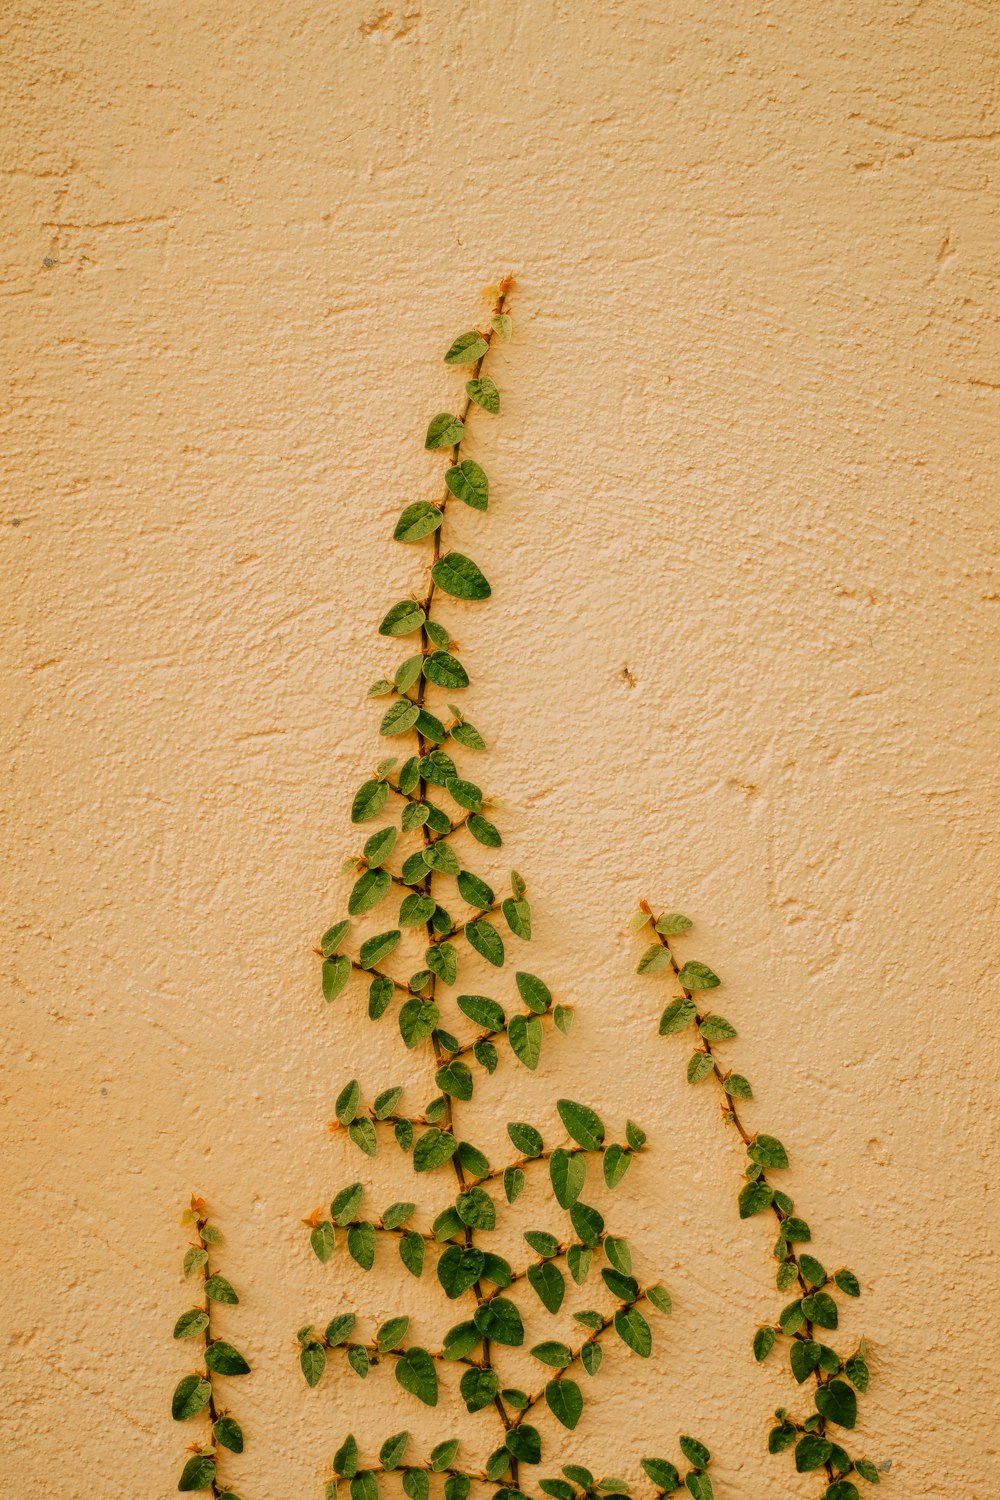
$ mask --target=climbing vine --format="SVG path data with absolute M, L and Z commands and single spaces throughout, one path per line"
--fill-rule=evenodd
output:
M 179 1491 L 208 1491 L 219 1500 L 239 1500 L 238 1496 L 218 1476 L 220 1449 L 236 1455 L 244 1450 L 244 1435 L 240 1424 L 220 1402 L 218 1379 L 249 1375 L 251 1366 L 237 1348 L 214 1333 L 212 1323 L 215 1308 L 238 1305 L 240 1299 L 230 1281 L 211 1265 L 210 1258 L 224 1241 L 221 1232 L 209 1219 L 205 1201 L 194 1196 L 181 1221 L 193 1229 L 193 1239 L 183 1259 L 184 1276 L 198 1283 L 201 1300 L 177 1317 L 172 1336 L 179 1341 L 197 1341 L 200 1354 L 199 1369 L 182 1377 L 172 1394 L 171 1411 L 174 1420 L 185 1423 L 203 1415 L 209 1428 L 206 1437 L 193 1445 L 177 1486 Z
M 592 1107 L 564 1098 L 554 1104 L 559 1123 L 508 1122 L 509 1155 L 498 1165 L 474 1142 L 476 1110 L 492 1119 L 516 1094 L 510 1068 L 536 1069 L 555 1032 L 570 1033 L 573 1007 L 556 999 L 545 980 L 520 967 L 521 945 L 531 942 L 533 915 L 524 878 L 512 869 L 507 891 L 498 894 L 494 863 L 505 843 L 473 764 L 486 742 L 460 706 L 437 697 L 464 693 L 471 681 L 454 635 L 463 611 L 488 599 L 492 590 L 480 563 L 444 544 L 445 523 L 455 503 L 485 513 L 491 500 L 488 473 L 464 451 L 471 417 L 500 413 L 502 391 L 483 367 L 495 344 L 512 338 L 508 280 L 490 291 L 490 316 L 451 344 L 443 359 L 466 374 L 459 411 L 436 414 L 427 427 L 425 447 L 446 459 L 440 497 L 406 504 L 394 529 L 398 543 L 425 545 L 428 573 L 422 586 L 390 607 L 378 630 L 407 651 L 368 691 L 386 702 L 378 732 L 402 752 L 383 758 L 353 796 L 351 823 L 374 827 L 348 868 L 353 877 L 345 911 L 320 940 L 323 994 L 330 1003 L 365 986 L 370 1020 L 395 1026 L 405 1050 L 430 1060 L 434 1083 L 429 1098 L 411 1078 L 372 1093 L 351 1079 L 336 1097 L 334 1126 L 368 1159 L 386 1148 L 407 1154 L 417 1181 L 413 1200 L 369 1207 L 370 1190 L 360 1181 L 347 1184 L 305 1222 L 318 1260 L 334 1265 L 343 1253 L 369 1273 L 395 1254 L 414 1278 L 432 1274 L 457 1311 L 434 1348 L 412 1341 L 407 1311 L 393 1307 L 370 1329 L 343 1308 L 299 1331 L 301 1373 L 311 1388 L 332 1377 L 378 1378 L 386 1365 L 403 1391 L 430 1408 L 449 1398 L 448 1367 L 460 1373 L 457 1392 L 466 1410 L 493 1424 L 492 1448 L 482 1465 L 467 1463 L 456 1438 L 446 1436 L 425 1456 L 413 1456 L 407 1431 L 387 1436 L 375 1459 L 347 1435 L 334 1457 L 329 1496 L 346 1483 L 352 1500 L 376 1500 L 387 1475 L 396 1475 L 408 1500 L 427 1500 L 439 1475 L 445 1500 L 465 1500 L 474 1484 L 490 1487 L 496 1500 L 524 1500 L 546 1445 L 537 1418 L 545 1410 L 568 1431 L 577 1428 L 610 1338 L 641 1359 L 650 1356 L 654 1335 L 650 1315 L 670 1313 L 670 1297 L 662 1284 L 638 1279 L 629 1242 L 611 1231 L 593 1197 L 619 1184 L 647 1141 L 641 1127 L 628 1120 L 615 1139 Z M 531 1174 L 538 1177 L 565 1219 L 524 1229 L 525 1261 L 516 1265 L 491 1247 L 491 1236 L 513 1211 Z M 695 1500 L 711 1500 L 710 1452 L 698 1439 L 682 1436 L 683 1473 L 670 1459 L 646 1458 L 642 1468 L 659 1496 L 685 1488 Z M 628 1494 L 628 1484 L 572 1463 L 536 1486 L 553 1500 L 584 1500 Z M 536 1338 L 530 1327 L 562 1310 L 568 1279 L 594 1290 L 564 1336 Z M 529 1352 L 537 1375 L 524 1388 L 503 1371 L 508 1350 Z M 503 988 L 504 998 L 466 991 Z
M 642 902 L 633 929 L 650 941 L 637 966 L 641 975 L 667 975 L 677 991 L 663 1011 L 658 1028 L 661 1035 L 690 1033 L 694 1046 L 687 1063 L 687 1081 L 694 1086 L 710 1079 L 721 1094 L 723 1115 L 746 1149 L 747 1158 L 737 1202 L 741 1219 L 767 1214 L 777 1222 L 777 1237 L 773 1249 L 777 1290 L 794 1294 L 773 1323 L 758 1327 L 752 1343 L 755 1360 L 762 1363 L 780 1342 L 784 1347 L 792 1376 L 798 1385 L 810 1384 L 813 1410 L 800 1418 L 779 1407 L 767 1442 L 772 1454 L 792 1449 L 797 1472 L 821 1472 L 824 1481 L 823 1500 L 860 1500 L 851 1474 L 878 1485 L 880 1472 L 870 1459 L 851 1456 L 840 1435 L 856 1428 L 858 1394 L 868 1391 L 869 1377 L 865 1341 L 845 1359 L 820 1337 L 839 1327 L 838 1293 L 855 1299 L 862 1293 L 857 1275 L 846 1267 L 830 1272 L 804 1247 L 813 1241 L 809 1223 L 797 1213 L 793 1199 L 769 1177 L 790 1167 L 785 1145 L 773 1136 L 748 1130 L 740 1110 L 755 1097 L 748 1079 L 729 1068 L 716 1048 L 736 1038 L 736 1029 L 707 1003 L 707 995 L 722 983 L 710 967 L 694 958 L 679 965 L 671 943 L 691 930 L 693 922 L 675 911 L 655 916 L 646 902 Z

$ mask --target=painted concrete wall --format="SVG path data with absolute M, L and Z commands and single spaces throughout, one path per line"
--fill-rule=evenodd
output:
M 355 1175 L 360 1157 L 324 1129 L 341 1082 L 416 1078 L 418 1066 L 354 1004 L 322 1005 L 312 945 L 345 898 L 339 860 L 357 845 L 347 801 L 376 754 L 365 685 L 395 657 L 374 632 L 385 606 L 418 581 L 415 554 L 385 543 L 400 504 L 427 494 L 439 466 L 420 448 L 424 424 L 457 387 L 439 355 L 477 311 L 480 285 L 515 271 L 517 338 L 497 359 L 506 412 L 481 440 L 496 486 L 490 517 L 461 520 L 495 586 L 490 604 L 454 615 L 474 679 L 468 710 L 493 744 L 485 778 L 537 907 L 532 967 L 579 1007 L 575 1037 L 550 1048 L 536 1077 L 504 1070 L 522 1116 L 548 1123 L 560 1092 L 648 1124 L 652 1149 L 615 1200 L 649 1274 L 663 1272 L 677 1308 L 648 1365 L 622 1351 L 607 1360 L 592 1416 L 551 1452 L 636 1477 L 638 1457 L 694 1430 L 716 1449 L 719 1500 L 818 1493 L 761 1450 L 768 1412 L 791 1397 L 784 1375 L 752 1366 L 749 1335 L 775 1308 L 765 1227 L 736 1220 L 737 1153 L 709 1100 L 683 1083 L 684 1047 L 654 1037 L 661 993 L 636 977 L 626 923 L 639 895 L 688 911 L 699 927 L 685 951 L 720 970 L 741 1067 L 758 1089 L 751 1120 L 794 1148 L 793 1188 L 828 1263 L 856 1266 L 866 1293 L 845 1334 L 868 1333 L 874 1376 L 859 1447 L 891 1467 L 881 1494 L 983 1500 L 996 1493 L 995 1424 L 988 1421 L 989 1091 L 998 1059 L 988 976 L 995 950 L 997 585 L 988 572 L 1000 363 L 990 273 L 997 228 L 996 7 L 967 0 L 567 3 L 344 0 L 336 6 L 85 3 L 9 11 L 3 269 L 9 372 L 3 526 L 8 814 L 6 1180 L 9 1285 L 5 1489 L 68 1499 L 172 1494 L 187 1433 L 168 1421 L 168 1394 L 189 1361 L 169 1332 L 182 1307 L 180 1209 L 198 1189 L 230 1232 L 226 1267 L 246 1298 L 225 1323 L 258 1367 L 236 1394 L 251 1446 L 227 1471 L 246 1500 L 313 1496 L 345 1430 L 371 1446 L 406 1421 L 417 1437 L 481 1431 L 480 1418 L 432 1419 L 383 1380 L 302 1388 L 293 1330 L 353 1302 L 365 1316 L 385 1310 L 373 1280 L 313 1261 L 299 1220 Z M 408 1301 L 429 1340 L 450 1314 L 432 1289 Z

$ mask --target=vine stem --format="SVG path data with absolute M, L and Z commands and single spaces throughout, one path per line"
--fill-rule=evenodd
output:
M 440 560 L 444 517 L 450 493 L 446 485 L 441 502 L 442 522 L 433 532 L 433 551 L 431 567 Z M 498 296 L 493 306 L 491 316 L 496 317 L 503 313 L 512 278 L 506 278 L 500 283 Z M 513 1423 L 498 1389 L 493 1402 L 506 1435 Z M 474 365 L 471 379 L 478 378 L 496 330 L 492 326 L 482 336 L 487 346 Z M 457 1138 L 452 1096 L 445 1094 L 444 1121 L 450 1133 Z M 467 1180 L 457 1152 L 451 1158 L 460 1192 L 465 1192 L 472 1184 Z M 436 585 L 431 571 L 423 606 L 426 617 L 430 620 Z M 491 1340 L 483 1337 L 484 1368 L 493 1371 Z M 419 708 L 424 705 L 427 679 L 421 674 L 415 700 Z M 436 1034 L 432 1033 L 432 1042 L 438 1068 L 445 1059 Z M 473 402 L 468 394 L 458 416 L 464 427 Z M 463 438 L 451 449 L 451 466 L 457 466 L 465 434 L 463 430 Z M 510 1465 L 513 1487 L 518 1487 L 519 1480 L 517 1459 L 511 1454 Z M 434 870 L 429 870 L 422 887 L 427 895 L 433 895 Z M 421 651 L 426 656 L 430 643 L 425 624 L 421 629 Z M 417 731 L 418 755 L 427 754 L 427 740 Z M 472 1288 L 478 1306 L 484 1301 L 481 1284 L 477 1281 Z M 471 1248 L 474 1244 L 474 1230 L 469 1226 L 465 1226 L 465 1243 Z M 420 777 L 417 790 L 418 800 L 424 800 L 426 793 L 426 780 Z M 427 826 L 422 824 L 422 834 L 425 848 L 433 841 Z M 432 924 L 428 921 L 426 931 L 428 945 L 433 943 L 435 936 Z M 436 992 L 437 976 L 432 976 L 428 997 L 433 1000 Z
M 725 1090 L 726 1073 L 720 1066 L 710 1041 L 699 1032 L 700 1047 L 712 1060 L 712 1074 L 723 1093 L 722 1111 L 725 1119 L 734 1125 L 745 1146 L 750 1147 L 754 1138 L 741 1119 L 733 1098 Z M 668 937 L 656 931 L 654 923 L 653 930 L 657 941 L 666 952 L 675 981 L 683 996 L 695 1006 L 694 1024 L 699 1028 L 708 1015 L 699 1009 L 692 993 L 681 981 L 679 968 Z M 787 1257 L 795 1265 L 798 1284 L 803 1295 L 808 1295 L 809 1287 L 802 1273 L 794 1246 L 789 1242 Z M 770 1206 L 780 1226 L 789 1217 L 772 1198 Z M 812 1372 L 817 1388 L 827 1383 L 826 1378 L 818 1368 Z M 810 1341 L 814 1334 L 813 1324 L 806 1319 L 804 1337 Z M 824 1466 L 829 1483 L 833 1482 L 834 1470 L 827 1462 Z M 826 1420 L 821 1417 L 816 1430 L 819 1435 L 825 1434 Z M 652 918 L 652 912 L 647 903 L 641 901 L 640 906 Z M 760 1180 L 767 1181 L 763 1171 Z
M 200 1211 L 195 1209 L 198 1216 L 195 1221 L 198 1248 L 204 1251 L 206 1257 L 201 1269 L 203 1289 L 207 1284 L 211 1276 L 209 1242 L 205 1238 L 202 1232 L 207 1219 L 201 1216 Z M 210 1392 L 206 1410 L 208 1414 L 213 1448 L 217 1451 L 214 1436 L 214 1427 L 219 1415 L 215 1399 L 213 1373 L 205 1363 L 204 1376 L 210 1386 Z M 207 1292 L 203 1290 L 203 1310 L 207 1319 L 203 1332 L 203 1345 L 206 1352 L 213 1339 L 211 1328 L 212 1301 Z M 220 1488 L 216 1474 L 212 1479 L 210 1492 L 213 1497 L 217 1497 L 225 1492 Z

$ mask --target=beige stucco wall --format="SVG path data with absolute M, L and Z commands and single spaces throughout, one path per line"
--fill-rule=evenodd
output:
M 616 1218 L 673 1290 L 677 1309 L 650 1362 L 610 1356 L 575 1439 L 548 1424 L 556 1454 L 635 1476 L 638 1457 L 694 1430 L 716 1449 L 719 1500 L 815 1495 L 817 1486 L 761 1452 L 767 1412 L 793 1395 L 781 1370 L 752 1366 L 749 1334 L 775 1310 L 765 1226 L 736 1220 L 737 1154 L 710 1099 L 683 1084 L 684 1046 L 654 1037 L 661 992 L 637 978 L 626 923 L 639 895 L 689 911 L 700 931 L 685 950 L 721 970 L 741 1064 L 760 1096 L 751 1118 L 794 1148 L 793 1186 L 828 1264 L 854 1264 L 866 1291 L 848 1330 L 868 1333 L 874 1374 L 858 1447 L 892 1466 L 881 1494 L 985 1500 L 996 1493 L 995 1424 L 989 1423 L 989 1097 L 998 1055 L 988 974 L 994 955 L 997 588 L 988 571 L 1000 361 L 989 262 L 997 231 L 996 9 L 986 0 L 612 3 L 349 0 L 333 5 L 118 5 L 95 0 L 8 10 L 3 279 L 9 376 L 3 516 L 8 820 L 6 1182 L 9 1292 L 4 1492 L 59 1497 L 168 1496 L 188 1436 L 165 1412 L 188 1357 L 169 1335 L 182 1307 L 180 1208 L 197 1188 L 230 1231 L 227 1269 L 246 1297 L 225 1323 L 258 1367 L 235 1395 L 251 1444 L 226 1470 L 246 1500 L 316 1496 L 335 1443 L 350 1426 L 369 1447 L 406 1422 L 419 1437 L 481 1431 L 485 1418 L 431 1418 L 384 1380 L 301 1386 L 292 1333 L 348 1302 L 385 1313 L 375 1281 L 311 1259 L 299 1219 L 355 1175 L 360 1158 L 324 1130 L 338 1086 L 355 1072 L 370 1086 L 416 1076 L 417 1064 L 355 1004 L 323 1008 L 311 946 L 343 901 L 348 797 L 374 759 L 376 713 L 363 689 L 395 656 L 374 633 L 384 608 L 417 580 L 415 553 L 385 543 L 400 504 L 424 494 L 438 466 L 420 447 L 424 423 L 457 386 L 439 355 L 477 311 L 480 285 L 515 270 L 517 338 L 497 359 L 507 409 L 488 437 L 495 506 L 461 523 L 495 586 L 492 603 L 457 619 L 474 679 L 469 712 L 493 744 L 483 779 L 501 800 L 511 859 L 530 879 L 538 929 L 531 965 L 579 1008 L 575 1036 L 550 1047 L 535 1078 L 510 1070 L 483 1093 L 489 1109 L 549 1122 L 559 1092 L 646 1123 L 653 1147 L 616 1198 Z M 428 1339 L 452 1318 L 433 1289 L 408 1299 Z

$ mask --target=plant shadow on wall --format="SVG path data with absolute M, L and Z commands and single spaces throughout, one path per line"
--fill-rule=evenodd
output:
M 555 1001 L 545 981 L 519 966 L 521 947 L 532 939 L 532 914 L 523 877 L 511 870 L 508 894 L 498 896 L 496 868 L 504 841 L 474 767 L 485 740 L 448 696 L 462 693 L 471 681 L 451 631 L 459 612 L 489 599 L 492 590 L 479 563 L 442 543 L 449 506 L 487 512 L 491 487 L 484 468 L 462 454 L 470 415 L 497 416 L 502 393 L 483 367 L 494 345 L 512 337 L 508 280 L 492 290 L 488 324 L 458 336 L 443 358 L 466 375 L 461 410 L 432 418 L 424 445 L 447 459 L 441 497 L 407 505 L 394 528 L 396 541 L 425 546 L 429 573 L 421 591 L 392 605 L 378 629 L 384 637 L 406 643 L 406 654 L 369 692 L 387 701 L 379 733 L 404 751 L 382 761 L 353 797 L 352 822 L 374 828 L 349 870 L 355 875 L 346 913 L 321 939 L 323 993 L 329 1002 L 365 987 L 370 1019 L 395 1027 L 414 1060 L 405 1083 L 371 1091 L 352 1079 L 336 1098 L 336 1123 L 366 1160 L 387 1149 L 410 1159 L 414 1201 L 384 1202 L 362 1180 L 346 1184 L 307 1221 L 314 1253 L 333 1268 L 344 1254 L 377 1277 L 395 1257 L 413 1278 L 433 1278 L 454 1308 L 434 1342 L 413 1340 L 407 1310 L 388 1300 L 369 1328 L 333 1299 L 332 1317 L 299 1330 L 300 1362 L 306 1382 L 391 1379 L 423 1406 L 442 1408 L 442 1440 L 420 1454 L 406 1431 L 388 1434 L 376 1454 L 346 1434 L 334 1458 L 328 1496 L 344 1484 L 353 1500 L 403 1493 L 411 1500 L 427 1500 L 433 1491 L 458 1500 L 485 1486 L 500 1500 L 523 1500 L 533 1483 L 554 1500 L 628 1493 L 626 1482 L 573 1464 L 536 1481 L 532 1472 L 543 1462 L 548 1420 L 573 1431 L 581 1420 L 609 1338 L 641 1358 L 651 1354 L 654 1318 L 671 1310 L 667 1290 L 638 1280 L 629 1241 L 608 1229 L 602 1204 L 644 1149 L 645 1133 L 629 1120 L 616 1140 L 589 1106 L 562 1098 L 541 1126 L 518 1119 L 507 1123 L 508 1157 L 497 1165 L 474 1138 L 517 1094 L 511 1069 L 535 1070 L 554 1029 L 568 1034 L 573 1011 Z M 713 1500 L 709 1451 L 696 1437 L 680 1437 L 681 1466 L 662 1456 L 642 1461 L 657 1496 L 685 1488 L 697 1500 Z M 469 1458 L 448 1431 L 455 1406 L 483 1418 L 482 1450 Z M 521 1251 L 500 1253 L 514 1221 L 524 1226 Z
M 811 1227 L 796 1211 L 792 1198 L 769 1180 L 769 1175 L 789 1168 L 787 1149 L 777 1137 L 748 1130 L 740 1110 L 755 1097 L 747 1079 L 726 1066 L 714 1049 L 735 1039 L 736 1030 L 706 999 L 722 982 L 709 966 L 693 958 L 679 966 L 672 947 L 694 924 L 683 914 L 667 911 L 656 917 L 644 901 L 633 923 L 633 931 L 652 940 L 638 963 L 639 975 L 665 974 L 677 991 L 660 1016 L 660 1035 L 688 1033 L 695 1044 L 687 1064 L 686 1078 L 691 1085 L 711 1082 L 720 1093 L 723 1119 L 740 1139 L 747 1155 L 737 1209 L 742 1220 L 768 1214 L 778 1227 L 774 1249 L 776 1290 L 794 1294 L 774 1323 L 757 1328 L 752 1349 L 756 1361 L 764 1362 L 783 1339 L 791 1373 L 798 1385 L 810 1384 L 813 1410 L 799 1419 L 780 1407 L 767 1439 L 770 1453 L 792 1449 L 797 1472 L 822 1475 L 824 1500 L 860 1500 L 852 1474 L 874 1485 L 881 1483 L 878 1467 L 867 1457 L 852 1458 L 844 1444 L 857 1419 L 857 1393 L 867 1392 L 870 1377 L 864 1338 L 850 1356 L 840 1356 L 821 1336 L 838 1329 L 839 1313 L 835 1292 L 856 1299 L 862 1291 L 856 1274 L 845 1267 L 828 1273 L 822 1263 L 803 1248 L 812 1242 Z

